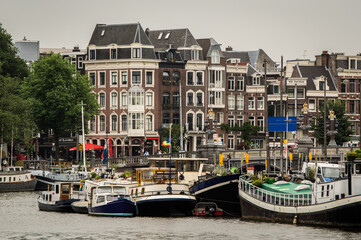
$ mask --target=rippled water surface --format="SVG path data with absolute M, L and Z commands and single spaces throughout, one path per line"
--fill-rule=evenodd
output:
M 291 240 L 303 239 L 361 239 L 361 229 L 346 229 L 310 227 L 302 226 L 295 226 L 287 224 L 266 223 L 243 221 L 237 218 L 207 219 L 193 217 L 181 218 L 160 218 L 138 217 L 131 218 L 97 217 L 79 214 L 48 212 L 43 212 L 38 210 L 37 199 L 39 192 L 21 192 L 19 193 L 0 193 L 0 239 L 85 239 L 90 239 L 94 240 L 105 239 L 266 239 Z

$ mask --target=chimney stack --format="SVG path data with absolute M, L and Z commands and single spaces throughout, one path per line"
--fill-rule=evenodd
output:
M 226 47 L 226 51 L 233 51 L 233 48 L 231 46 L 227 46 L 229 47 Z
M 149 33 L 150 29 L 148 28 L 145 29 L 145 33 L 149 38 Z
M 322 66 L 324 66 L 328 67 L 329 57 L 328 51 L 323 51 L 321 57 L 321 62 Z

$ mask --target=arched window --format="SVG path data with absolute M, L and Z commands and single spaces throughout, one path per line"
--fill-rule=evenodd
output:
M 170 96 L 169 92 L 164 92 L 163 95 L 163 104 L 170 104 Z
M 213 50 L 211 54 L 212 62 L 213 63 L 220 63 L 220 55 L 218 50 Z
M 193 121 L 193 113 L 189 113 L 187 114 L 187 118 L 188 130 L 190 131 L 194 130 Z
M 101 116 L 100 117 L 100 131 L 105 131 L 105 116 L 103 115 Z
M 151 115 L 146 115 L 146 131 L 152 131 L 153 129 L 153 116 Z
M 117 99 L 117 95 L 118 96 L 116 92 L 113 92 L 112 95 L 112 107 L 117 107 L 117 101 L 118 103 Z
M 99 101 L 100 107 L 105 107 L 105 93 L 100 93 L 99 96 Z
M 117 131 L 117 122 L 118 124 L 117 119 L 117 115 L 112 115 L 111 120 L 111 127 L 112 131 Z

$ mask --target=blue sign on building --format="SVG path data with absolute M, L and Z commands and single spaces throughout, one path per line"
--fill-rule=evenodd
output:
M 279 132 L 292 131 L 296 131 L 297 129 L 297 117 L 288 117 L 288 122 L 286 117 L 270 117 L 268 118 L 269 122 L 269 132 Z

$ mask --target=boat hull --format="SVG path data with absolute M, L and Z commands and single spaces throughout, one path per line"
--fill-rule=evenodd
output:
M 35 178 L 28 181 L 20 182 L 10 182 L 0 183 L 0 192 L 8 192 L 27 191 L 34 191 L 37 181 Z
M 168 197 L 163 195 L 157 196 L 152 196 L 147 198 L 143 200 L 137 200 L 136 203 L 138 211 L 138 216 L 160 216 L 164 217 L 177 216 L 191 216 L 194 208 L 196 204 L 196 199 L 192 197 L 186 195 L 182 196 L 178 196 L 170 194 L 169 193 Z
M 216 203 L 218 207 L 224 210 L 225 214 L 230 215 L 240 215 L 241 213 L 239 202 L 238 190 L 239 174 L 234 175 L 220 176 L 205 180 L 201 182 L 197 182 L 190 188 L 190 192 L 196 196 L 198 202 L 204 201 Z
M 361 226 L 361 195 L 341 199 L 325 203 L 306 206 L 290 207 L 292 206 L 282 206 L 266 203 L 250 196 L 242 191 L 239 191 L 240 197 L 240 203 L 242 215 L 242 218 L 249 219 L 276 222 L 293 223 L 309 225 L 339 226 L 350 227 L 357 227 Z
M 73 202 L 71 205 L 72 208 L 75 213 L 88 214 L 88 203 L 89 202 L 85 201 L 80 200 L 80 201 Z
M 71 205 L 74 202 L 79 201 L 79 199 L 73 199 L 61 200 L 54 203 L 49 203 L 40 201 L 40 199 L 38 199 L 38 204 L 39 210 L 43 211 L 47 211 L 64 212 L 74 212 Z
M 92 215 L 109 216 L 116 216 L 131 217 L 136 215 L 136 208 L 135 204 L 131 201 L 126 199 L 119 199 L 112 202 L 108 203 L 107 204 L 93 207 L 89 207 L 88 212 L 88 213 Z

